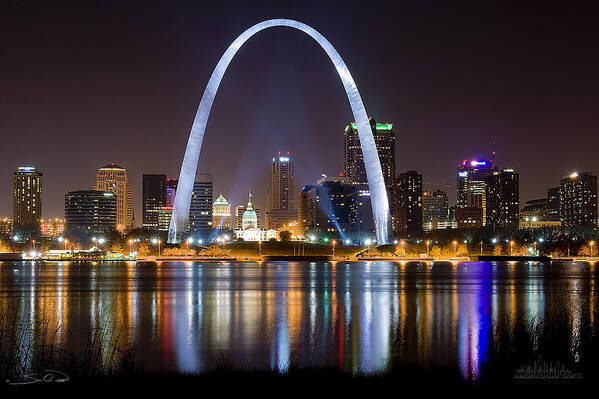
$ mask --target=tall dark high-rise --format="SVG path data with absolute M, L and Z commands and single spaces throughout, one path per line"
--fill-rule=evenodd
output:
M 369 119 L 377 150 L 386 187 L 389 193 L 392 186 L 395 180 L 396 161 L 395 150 L 395 135 L 392 123 L 377 123 L 375 119 L 372 117 Z M 359 185 L 367 185 L 367 178 L 362 151 L 356 123 L 352 122 L 344 128 L 344 174 L 350 184 Z
M 34 167 L 24 166 L 26 167 L 19 167 L 13 176 L 13 229 L 16 234 L 24 234 L 33 233 L 39 231 L 40 223 L 42 216 L 42 174 Z
M 270 229 L 276 229 L 288 223 L 296 220 L 297 216 L 295 177 L 294 163 L 290 156 L 289 152 L 283 154 L 279 151 L 277 156 L 272 158 L 271 171 L 269 185 L 266 202 L 266 227 Z
M 142 180 L 142 227 L 152 229 L 158 229 L 159 225 L 159 210 L 163 207 L 167 206 L 167 177 L 163 174 L 144 174 Z
M 93 190 L 79 190 L 68 192 L 65 196 L 65 219 L 67 235 L 71 237 L 75 236 L 81 240 L 88 240 L 92 235 L 108 233 L 115 229 L 117 224 L 117 198 L 115 193 Z
M 493 228 L 519 228 L 519 174 L 512 169 L 505 169 L 500 172 L 495 172 L 487 179 L 486 198 L 487 211 L 486 212 L 486 226 Z
M 472 221 L 474 225 L 481 226 L 486 224 L 486 194 L 487 180 L 492 174 L 498 170 L 493 161 L 494 160 L 475 160 L 469 161 L 465 160 L 460 163 L 457 168 L 457 202 L 456 209 L 471 208 L 481 208 L 481 212 L 471 209 L 467 211 L 462 211 L 462 215 L 469 214 L 468 219 Z M 482 216 L 480 221 L 471 218 L 479 214 Z
M 549 220 L 558 221 L 560 220 L 560 187 L 554 187 L 548 189 L 547 194 L 548 205 L 547 206 L 547 215 Z
M 203 236 L 207 236 L 210 232 L 212 228 L 213 183 L 212 174 L 199 174 L 194 183 L 192 194 L 188 223 L 190 232 L 196 234 Z
M 400 174 L 396 184 L 395 190 L 396 204 L 395 209 L 396 215 L 394 218 L 394 231 L 398 234 L 411 236 L 420 234 L 423 229 L 422 223 L 423 219 L 422 212 L 422 197 L 423 193 L 422 176 L 415 171 L 409 171 Z
M 560 216 L 563 228 L 571 228 L 589 226 L 597 226 L 597 177 L 587 172 L 582 173 L 573 173 L 567 178 L 561 180 L 560 187 Z

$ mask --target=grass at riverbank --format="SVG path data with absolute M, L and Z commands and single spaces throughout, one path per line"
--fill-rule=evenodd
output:
M 221 392 L 244 391 L 271 393 L 292 391 L 309 394 L 317 387 L 333 392 L 369 392 L 387 389 L 402 391 L 408 388 L 418 388 L 426 392 L 464 391 L 505 389 L 530 390 L 534 392 L 554 392 L 556 386 L 569 389 L 594 384 L 599 371 L 599 331 L 596 311 L 592 318 L 581 324 L 563 315 L 551 320 L 543 320 L 537 317 L 490 326 L 487 347 L 478 347 L 481 363 L 475 364 L 471 358 L 467 367 L 475 367 L 479 378 L 475 380 L 465 379 L 460 371 L 436 366 L 424 367 L 416 366 L 395 355 L 393 342 L 391 362 L 386 370 L 373 374 L 365 373 L 358 369 L 350 372 L 331 367 L 319 368 L 295 368 L 290 357 L 291 368 L 287 372 L 239 370 L 223 356 L 215 369 L 198 374 L 145 373 L 143 364 L 137 360 L 135 348 L 121 348 L 118 344 L 119 333 L 110 326 L 97 326 L 89 331 L 88 338 L 77 353 L 67 353 L 52 343 L 56 332 L 23 325 L 14 328 L 14 320 L 3 315 L 0 321 L 0 390 L 70 390 L 91 389 L 95 393 L 109 393 L 117 389 L 121 392 L 153 392 L 165 390 L 199 387 L 203 389 L 217 389 Z M 7 382 L 30 382 L 34 379 L 41 380 L 29 385 L 11 385 Z M 60 382 L 67 375 L 69 382 Z

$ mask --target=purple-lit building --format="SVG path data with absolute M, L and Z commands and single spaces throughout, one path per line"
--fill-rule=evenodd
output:
M 457 168 L 457 209 L 470 208 L 482 208 L 482 216 L 481 225 L 486 225 L 486 191 L 488 179 L 493 173 L 498 171 L 498 169 L 492 160 L 482 159 L 474 159 L 469 161 L 465 160 L 460 163 Z

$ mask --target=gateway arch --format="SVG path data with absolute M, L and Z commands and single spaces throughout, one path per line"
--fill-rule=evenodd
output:
M 391 222 L 387 192 L 373 135 L 364 105 L 355 83 L 346 65 L 339 54 L 327 39 L 318 32 L 309 26 L 300 22 L 288 19 L 270 19 L 252 26 L 235 39 L 218 62 L 210 78 L 200 102 L 191 130 L 181 168 L 168 235 L 168 243 L 178 243 L 181 239 L 182 233 L 186 231 L 192 193 L 203 139 L 210 112 L 219 86 L 229 64 L 240 47 L 251 37 L 264 29 L 281 26 L 297 29 L 305 33 L 315 40 L 327 54 L 333 63 L 337 71 L 345 89 L 357 127 L 363 155 L 369 188 L 377 241 L 380 245 L 388 243 Z

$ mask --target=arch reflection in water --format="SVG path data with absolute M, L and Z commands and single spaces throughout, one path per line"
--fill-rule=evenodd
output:
M 465 378 L 477 379 L 493 334 L 516 320 L 536 316 L 547 320 L 566 311 L 575 325 L 582 325 L 592 318 L 595 310 L 593 272 L 589 266 L 571 265 L 556 267 L 540 264 L 531 269 L 524 264 L 510 265 L 472 262 L 458 265 L 442 264 L 376 262 L 302 263 L 234 263 L 162 262 L 159 268 L 154 264 L 67 264 L 47 263 L 42 266 L 20 263 L 0 265 L 0 313 L 15 317 L 14 327 L 21 325 L 31 328 L 31 335 L 24 337 L 27 345 L 50 337 L 39 333 L 44 321 L 50 331 L 58 328 L 59 334 L 54 343 L 67 351 L 76 352 L 89 332 L 100 326 L 123 348 L 134 346 L 147 371 L 172 371 L 195 372 L 219 367 L 225 361 L 241 368 L 285 371 L 291 367 L 330 366 L 349 371 L 378 372 L 397 362 L 415 363 L 425 367 L 432 364 L 443 365 L 460 371 Z

